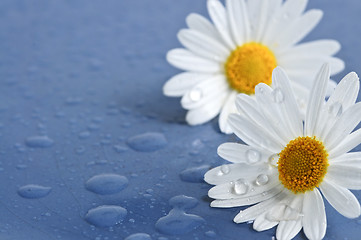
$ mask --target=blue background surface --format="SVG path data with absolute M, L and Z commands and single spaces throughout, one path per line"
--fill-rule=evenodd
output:
M 90 1 L 84 0 L 40 1 L 1 0 L 0 5 L 0 229 L 0 239 L 124 239 L 133 233 L 145 233 L 158 240 L 175 239 L 271 239 L 275 234 L 275 229 L 260 233 L 254 231 L 251 224 L 236 224 L 231 221 L 241 208 L 215 209 L 209 207 L 210 199 L 206 196 L 210 186 L 200 180 L 204 171 L 223 162 L 216 154 L 216 148 L 223 142 L 237 140 L 233 135 L 224 135 L 219 132 L 216 120 L 202 126 L 192 127 L 186 125 L 184 120 L 185 114 L 177 98 L 168 98 L 162 95 L 162 87 L 168 78 L 180 71 L 170 66 L 165 60 L 167 50 L 181 46 L 175 37 L 178 30 L 185 27 L 185 17 L 193 11 L 207 16 L 205 0 L 126 0 Z M 324 12 L 323 20 L 306 39 L 333 38 L 342 43 L 342 49 L 337 56 L 346 61 L 346 70 L 333 78 L 337 81 L 351 70 L 361 74 L 360 54 L 361 18 L 359 1 L 322 0 L 309 3 L 308 8 L 321 8 Z M 347 219 L 340 215 L 326 203 L 328 226 L 325 239 L 358 239 L 361 232 L 361 219 Z M 184 219 L 183 223 L 191 226 L 180 226 L 178 222 L 173 223 L 185 232 L 174 236 L 163 233 L 173 227 L 156 228 L 156 222 L 171 211 L 170 217 Z M 193 198 L 177 198 L 169 203 L 171 197 L 185 195 Z M 104 210 L 104 205 L 112 205 L 102 212 L 96 212 L 98 207 Z M 306 239 L 301 232 L 295 239 Z M 356 192 L 357 199 L 361 199 L 361 192 Z M 94 176 L 98 176 L 98 180 L 89 181 Z

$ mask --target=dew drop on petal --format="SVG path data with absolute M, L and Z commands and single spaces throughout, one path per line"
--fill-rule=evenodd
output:
M 259 185 L 264 185 L 268 183 L 269 179 L 267 175 L 265 174 L 262 174 L 258 175 L 258 176 L 256 180 L 256 184 Z
M 261 159 L 261 155 L 258 151 L 251 149 L 250 149 L 246 151 L 246 159 L 248 164 L 253 164 L 258 163 Z
M 229 165 L 225 165 L 227 164 L 223 165 L 222 165 L 220 169 L 222 176 L 224 174 L 225 175 L 229 173 L 230 171 Z
M 275 88 L 272 92 L 273 101 L 276 103 L 280 103 L 283 102 L 284 98 L 284 95 L 281 89 L 279 88 Z
M 278 161 L 280 157 L 279 154 L 274 154 L 270 156 L 269 159 L 269 164 L 274 167 L 277 167 L 278 165 Z
M 234 182 L 233 189 L 235 194 L 242 195 L 247 193 L 249 189 L 249 184 L 245 179 L 241 178 Z
M 343 111 L 342 104 L 340 102 L 336 102 L 332 104 L 331 104 L 328 109 L 329 114 L 330 114 L 335 117 L 339 117 L 342 113 Z
M 191 101 L 196 102 L 200 100 L 201 100 L 202 96 L 202 90 L 198 88 L 194 88 L 196 89 L 192 89 L 189 93 L 189 96 L 191 100 Z

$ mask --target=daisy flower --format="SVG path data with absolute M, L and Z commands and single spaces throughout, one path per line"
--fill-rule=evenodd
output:
M 237 93 L 243 93 L 253 96 L 255 87 L 258 83 L 262 82 L 272 86 L 272 70 L 277 66 L 281 66 L 292 79 L 291 84 L 295 92 L 300 105 L 306 104 L 313 77 L 324 62 L 330 63 L 333 74 L 340 72 L 344 67 L 343 61 L 331 56 L 340 50 L 339 42 L 332 40 L 320 40 L 298 44 L 318 23 L 323 15 L 322 11 L 313 9 L 304 13 L 308 0 L 288 0 L 284 3 L 280 0 L 226 0 L 225 8 L 219 0 L 208 0 L 207 5 L 209 14 L 213 24 L 204 17 L 193 13 L 186 18 L 188 29 L 179 30 L 178 38 L 184 47 L 170 50 L 167 55 L 168 62 L 174 66 L 185 71 L 172 77 L 163 87 L 163 91 L 166 96 L 177 97 L 182 97 L 181 102 L 182 107 L 187 110 L 186 121 L 191 125 L 202 124 L 214 118 L 219 114 L 219 126 L 221 131 L 225 133 L 232 133 L 227 121 L 228 114 L 235 111 L 235 101 Z M 330 81 L 329 92 L 333 90 L 335 83 Z
M 337 211 L 348 218 L 357 218 L 360 214 L 360 205 L 357 199 L 348 189 L 355 190 L 361 189 L 361 152 L 349 152 L 361 142 L 361 129 L 353 131 L 361 119 L 361 102 L 355 104 L 360 86 L 356 73 L 350 73 L 343 78 L 325 103 L 325 94 L 330 74 L 329 65 L 325 64 L 318 73 L 309 97 L 305 120 L 301 116 L 287 74 L 278 66 L 272 74 L 273 88 L 263 83 L 258 84 L 255 89 L 255 99 L 243 93 L 237 96 L 236 105 L 241 114 L 230 114 L 229 122 L 235 134 L 246 144 L 234 143 L 225 143 L 219 146 L 218 155 L 233 163 L 217 167 L 208 171 L 205 175 L 205 181 L 215 186 L 209 190 L 209 196 L 215 199 L 210 206 L 223 208 L 253 205 L 235 215 L 234 222 L 239 223 L 253 221 L 253 228 L 259 232 L 277 226 L 276 237 L 280 240 L 293 238 L 302 228 L 308 239 L 322 239 L 325 235 L 327 224 L 324 203 L 320 192 Z

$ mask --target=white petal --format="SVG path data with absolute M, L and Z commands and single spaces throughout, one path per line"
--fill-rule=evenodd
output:
M 314 82 L 314 86 L 312 87 L 307 107 L 305 123 L 305 132 L 306 136 L 312 136 L 314 135 L 315 127 L 317 126 L 317 122 L 319 117 L 319 113 L 321 110 L 322 105 L 324 104 L 327 85 L 330 75 L 329 66 L 328 64 L 324 64 L 320 70 Z
M 233 49 L 237 48 L 231 37 L 231 35 L 229 29 L 227 16 L 226 11 L 223 5 L 217 0 L 208 0 L 207 5 L 209 14 L 214 24 L 220 35 L 224 41 L 227 45 L 229 48 Z
M 334 40 L 327 39 L 323 40 L 319 40 L 303 43 L 295 46 L 279 54 L 284 58 L 287 59 L 296 58 L 300 58 L 312 56 L 330 56 L 335 54 L 340 50 L 341 46 L 339 42 Z
M 237 94 L 237 92 L 236 91 L 232 91 L 225 102 L 220 114 L 219 119 L 219 127 L 221 131 L 222 132 L 228 134 L 232 133 L 233 132 L 230 126 L 229 127 L 228 118 L 229 114 L 234 113 L 236 112 L 235 101 Z
M 318 23 L 321 19 L 323 14 L 321 10 L 310 10 L 293 22 L 275 39 L 275 43 L 284 48 L 291 46 L 295 44 L 305 37 Z
M 282 112 L 278 103 L 275 102 L 275 98 L 277 100 L 275 93 L 272 88 L 267 85 L 263 83 L 261 83 L 256 86 L 255 90 L 255 94 L 258 104 L 259 108 L 263 115 L 265 120 L 269 123 L 264 127 L 268 129 L 268 124 L 272 126 L 273 131 L 285 142 L 281 143 L 284 145 L 289 142 L 293 138 L 293 134 L 287 126 L 286 119 L 282 116 Z
M 221 72 L 222 70 L 221 64 L 217 63 L 218 62 L 213 61 L 200 57 L 185 49 L 171 49 L 167 54 L 167 61 L 174 66 L 181 69 L 188 71 L 200 72 L 211 73 Z
M 298 18 L 302 13 L 306 7 L 307 3 L 307 0 L 300 0 L 296 1 L 292 0 L 288 0 L 278 9 L 272 15 L 269 21 L 269 23 L 264 35 L 263 42 L 267 45 L 272 45 L 273 40 L 291 23 L 292 23 L 294 19 Z M 274 46 L 275 48 L 280 47 L 278 46 Z
M 189 28 L 195 30 L 208 36 L 214 39 L 219 41 L 221 43 L 222 41 L 217 31 L 213 25 L 204 17 L 198 14 L 192 13 L 188 15 L 186 19 L 186 22 Z
M 211 188 L 208 193 L 208 196 L 215 199 L 242 199 L 247 200 L 253 196 L 262 195 L 267 198 L 271 197 L 272 193 L 274 195 L 279 192 L 284 188 L 282 187 L 276 187 L 280 185 L 278 178 L 278 174 L 266 174 L 261 175 L 263 176 L 267 176 L 268 180 L 267 182 L 261 185 L 256 183 L 257 175 L 252 178 L 255 178 L 250 180 L 252 181 L 248 181 L 241 175 L 238 176 L 242 181 L 239 182 L 235 181 L 217 185 Z M 246 191 L 241 193 L 241 194 L 237 192 L 237 184 L 242 183 L 242 190 Z M 247 205 L 254 204 L 252 203 L 248 203 Z
M 183 108 L 188 109 L 193 109 L 198 108 L 212 101 L 222 101 L 224 98 L 224 96 L 229 94 L 229 87 L 224 78 L 224 76 L 220 75 L 215 75 L 203 81 L 202 81 L 196 85 L 182 97 L 181 102 Z M 217 98 L 218 100 L 214 99 Z
M 188 29 L 183 29 L 179 31 L 178 36 L 179 41 L 188 49 L 194 53 L 200 56 L 208 59 L 214 61 L 223 63 L 227 59 L 231 52 L 224 46 L 216 40 L 206 35 L 194 30 Z
M 226 208 L 232 207 L 245 206 L 255 204 L 269 199 L 274 197 L 278 194 L 283 190 L 284 190 L 284 186 L 278 185 L 276 187 L 269 189 L 269 190 L 262 193 L 259 193 L 255 195 L 239 198 L 223 199 L 215 200 L 211 202 L 211 207 Z
M 241 115 L 247 118 L 247 120 L 253 122 L 264 129 L 265 130 L 271 135 L 272 135 L 280 142 L 284 145 L 288 142 L 289 138 L 285 136 L 287 135 L 283 130 L 283 128 L 278 128 L 278 126 L 275 126 L 270 123 L 269 119 L 265 118 L 263 114 L 259 110 L 257 105 L 258 105 L 254 98 L 248 95 L 244 94 L 240 94 L 237 96 L 236 103 L 237 109 L 241 112 L 240 116 Z
M 256 217 L 256 218 L 253 223 L 253 229 L 257 231 L 264 231 L 272 228 L 278 224 L 278 222 L 276 221 L 270 221 L 265 218 L 266 212 Z
M 229 122 L 236 135 L 246 143 L 251 146 L 254 146 L 261 149 L 266 149 L 272 152 L 277 153 L 283 149 L 283 145 L 275 137 L 271 135 L 265 130 L 261 127 L 247 120 L 241 116 L 232 113 L 229 117 Z
M 278 59 L 278 65 L 287 70 L 289 77 L 294 81 L 298 81 L 303 85 L 309 88 L 312 86 L 313 80 L 314 75 L 318 72 L 323 63 L 328 63 L 330 66 L 330 74 L 333 75 L 338 73 L 343 70 L 345 66 L 344 62 L 340 59 L 335 57 L 308 54 L 303 56 L 294 55 L 285 57 L 286 56 L 280 56 L 276 59 Z
M 325 209 L 323 200 L 321 195 L 316 187 L 313 191 L 309 191 L 304 194 L 304 198 L 303 209 L 304 216 L 302 220 L 302 223 L 305 235 L 312 240 L 317 240 L 321 239 L 325 236 L 327 224 Z
M 239 223 L 246 222 L 252 220 L 253 220 L 266 211 L 281 201 L 286 197 L 287 197 L 287 193 L 283 192 L 279 193 L 279 194 L 272 198 L 257 204 L 242 211 L 240 211 L 240 213 L 235 216 L 234 221 L 234 222 Z
M 212 76 L 213 75 L 199 73 L 189 72 L 184 72 L 174 76 L 170 79 L 167 81 L 163 87 L 163 91 L 164 95 L 174 97 L 178 97 L 182 96 L 194 86 L 198 83 Z
M 303 135 L 303 123 L 298 107 L 297 103 L 294 97 L 294 93 L 289 80 L 285 72 L 279 67 L 274 69 L 272 75 L 272 79 L 274 87 L 273 94 L 274 99 L 279 105 L 282 112 L 282 116 L 285 120 L 289 129 L 289 131 L 293 133 L 293 138 Z
M 334 163 L 329 166 L 327 172 L 327 176 L 326 174 L 325 179 L 329 179 L 330 181 L 334 182 L 340 186 L 350 189 L 356 190 L 360 190 L 361 188 L 361 166 L 352 166 L 340 163 Z
M 250 165 L 255 164 L 263 163 L 267 163 L 269 157 L 272 153 L 263 150 L 259 150 L 244 144 L 234 143 L 228 142 L 230 143 L 224 143 L 219 146 L 217 150 L 218 155 L 222 157 L 224 159 L 234 163 L 245 163 Z
M 189 125 L 197 125 L 205 123 L 217 116 L 219 113 L 227 96 L 227 94 L 211 99 L 210 101 L 203 105 L 198 108 L 195 108 L 188 111 L 186 115 L 186 120 Z
M 337 119 L 335 123 L 332 127 L 329 132 L 326 136 L 324 140 L 324 143 L 327 149 L 331 149 L 338 145 L 345 137 L 349 135 L 352 130 L 356 127 L 361 120 L 361 102 L 359 102 L 352 106 L 348 109 L 341 115 L 339 119 Z
M 354 162 L 359 162 L 360 162 L 359 166 L 361 166 L 361 152 L 349 152 L 351 153 L 347 153 L 335 158 L 329 158 L 329 161 L 333 164 L 342 163 L 340 164 L 346 165 L 350 164 L 354 164 Z M 357 164 L 359 163 L 355 163 Z
M 277 240 L 288 240 L 294 238 L 299 232 L 302 228 L 302 222 L 300 218 L 299 220 L 295 220 L 283 221 L 280 222 L 277 228 L 276 235 Z
M 214 185 L 222 184 L 224 183 L 228 183 L 232 181 L 234 181 L 240 178 L 244 178 L 246 180 L 252 181 L 252 179 L 262 173 L 266 173 L 268 169 L 268 164 L 256 165 L 250 165 L 239 163 L 241 164 L 231 164 L 219 166 L 214 168 L 210 170 L 205 174 L 204 179 L 207 183 Z
M 347 189 L 343 187 L 341 187 L 334 183 L 326 180 L 325 178 L 324 180 L 320 186 L 320 188 L 324 196 L 331 205 L 341 214 L 346 217 L 351 218 L 356 218 L 360 216 L 360 205 L 356 197 Z
M 233 38 L 234 39 L 236 44 L 240 46 L 241 45 L 248 41 L 250 34 L 250 24 L 248 15 L 247 6 L 244 0 L 227 0 L 226 3 L 228 14 L 228 18 Z
M 361 129 L 359 129 L 349 134 L 351 135 L 346 136 L 344 140 L 334 148 L 329 151 L 329 158 L 334 158 L 339 156 L 347 152 L 348 152 L 357 146 L 361 143 Z
M 252 39 L 253 39 L 257 42 L 261 42 L 260 41 L 263 36 L 265 28 L 267 23 L 268 17 L 268 12 L 270 1 L 254 0 L 252 1 L 248 1 L 249 10 L 252 17 L 253 14 L 252 22 L 251 22 L 253 30 Z
M 324 114 L 323 112 L 322 117 L 318 123 L 318 127 L 317 127 L 320 131 L 315 135 L 319 136 L 321 140 L 331 131 L 334 123 L 339 118 L 340 114 L 346 110 L 355 103 L 358 94 L 359 88 L 359 81 L 356 73 L 350 73 L 345 76 L 337 86 L 325 105 Z

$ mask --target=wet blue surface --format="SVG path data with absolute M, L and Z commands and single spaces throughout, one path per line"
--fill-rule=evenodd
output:
M 225 209 L 213 209 L 209 207 L 210 199 L 206 196 L 210 186 L 200 180 L 203 173 L 209 168 L 224 163 L 216 154 L 217 145 L 227 141 L 236 141 L 235 136 L 220 135 L 216 120 L 202 126 L 192 127 L 185 125 L 185 112 L 180 106 L 179 99 L 163 97 L 161 89 L 166 80 L 180 71 L 166 64 L 165 55 L 169 49 L 180 46 L 176 38 L 177 31 L 185 26 L 185 18 L 191 11 L 206 15 L 206 0 L 185 0 L 179 1 L 161 0 L 95 1 L 1 0 L 0 5 L 0 228 L 0 239 L 126 239 L 130 240 L 203 239 L 251 239 L 270 239 L 276 234 L 274 229 L 260 233 L 255 232 L 249 224 L 236 224 L 231 221 L 241 208 Z M 307 39 L 336 38 L 343 46 L 338 56 L 346 61 L 346 70 L 333 78 L 339 82 L 341 76 L 350 71 L 361 73 L 359 37 L 361 33 L 361 6 L 358 1 L 312 1 L 307 8 L 319 7 L 325 11 L 323 20 Z M 361 231 L 361 219 L 346 219 L 326 204 L 328 219 L 327 239 L 357 239 Z M 184 195 L 179 202 L 172 197 Z M 302 232 L 296 239 L 305 239 Z M 361 200 L 361 193 L 356 191 L 356 196 Z

